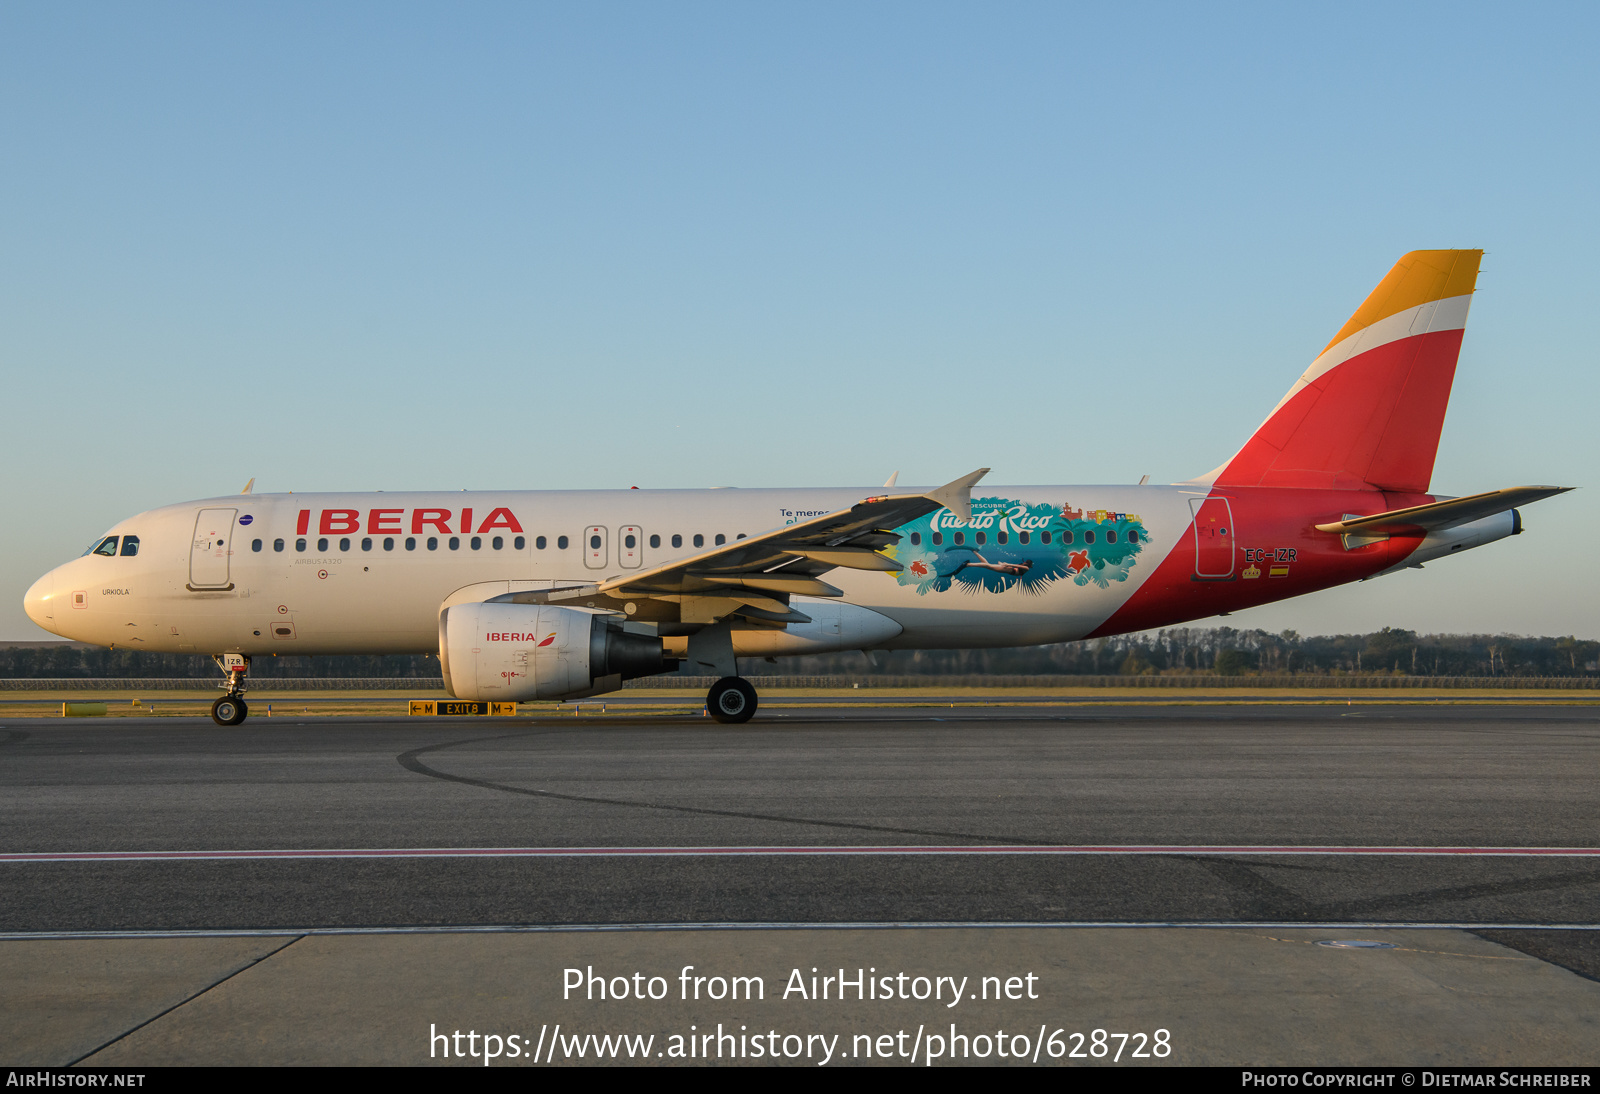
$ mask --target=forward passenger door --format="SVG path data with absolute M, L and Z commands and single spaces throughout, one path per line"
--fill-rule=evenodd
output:
M 231 587 L 230 576 L 230 561 L 236 509 L 232 508 L 198 510 L 191 546 L 190 567 L 188 587 L 191 591 L 227 589 Z

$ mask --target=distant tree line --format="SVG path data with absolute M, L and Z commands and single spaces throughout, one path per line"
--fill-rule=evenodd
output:
M 871 654 L 874 672 L 898 675 L 986 674 L 1139 675 L 1271 675 L 1575 676 L 1600 674 L 1600 641 L 1511 635 L 1422 635 L 1393 627 L 1367 634 L 1314 636 L 1220 627 L 1182 628 L 1069 643 L 996 650 L 903 651 Z M 863 654 L 837 654 L 785 659 L 777 665 L 762 664 L 758 672 L 810 674 L 864 671 L 867 661 Z
M 781 659 L 775 663 L 745 658 L 740 669 L 750 675 L 785 674 L 836 675 L 868 672 L 897 675 L 1135 675 L 1256 674 L 1468 676 L 1579 676 L 1600 673 L 1600 642 L 1571 637 L 1427 634 L 1393 628 L 1365 634 L 1302 637 L 1292 630 L 1280 633 L 1220 627 L 1183 628 L 1085 641 L 1008 649 L 904 651 L 866 655 L 854 652 Z M 124 650 L 86 649 L 55 645 L 0 647 L 0 678 L 196 678 L 220 674 L 209 657 Z M 251 674 L 260 677 L 439 677 L 439 660 L 433 655 L 257 656 Z
M 0 678 L 198 678 L 222 675 L 210 656 L 96 648 L 82 649 L 63 644 L 19 647 L 0 648 Z M 252 658 L 251 675 L 265 677 L 438 677 L 441 671 L 436 655 L 342 655 L 259 657 Z

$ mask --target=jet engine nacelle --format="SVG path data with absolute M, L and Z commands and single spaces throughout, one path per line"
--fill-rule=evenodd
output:
M 658 673 L 664 670 L 661 641 L 651 636 L 627 633 L 615 617 L 569 608 L 537 604 L 471 603 L 452 605 L 440 613 L 440 654 L 446 691 L 460 700 L 511 701 L 571 698 L 613 690 L 625 679 Z

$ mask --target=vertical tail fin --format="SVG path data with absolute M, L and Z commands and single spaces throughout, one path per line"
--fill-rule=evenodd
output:
M 1376 488 L 1421 493 L 1428 489 L 1482 250 L 1410 251 L 1394 266 L 1238 453 L 1210 477 L 1216 486 L 1267 486 L 1332 488 Z

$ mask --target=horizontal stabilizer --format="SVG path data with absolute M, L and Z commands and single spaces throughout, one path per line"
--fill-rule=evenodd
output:
M 1347 518 L 1341 521 L 1315 525 L 1318 531 L 1341 534 L 1376 535 L 1438 530 L 1465 524 L 1565 492 L 1574 488 L 1545 486 L 1525 486 L 1494 491 L 1371 515 Z

